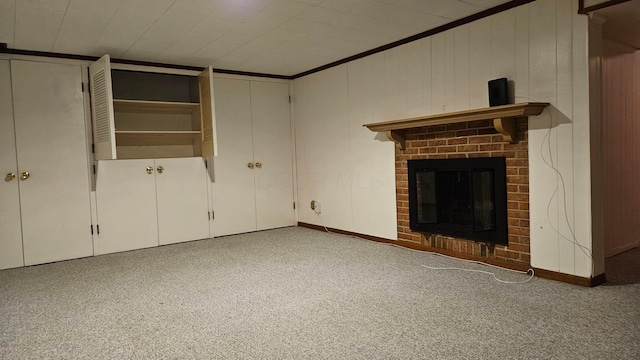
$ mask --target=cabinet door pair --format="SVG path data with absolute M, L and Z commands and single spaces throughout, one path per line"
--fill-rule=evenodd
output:
M 95 255 L 150 247 L 199 239 L 209 238 L 208 175 L 202 158 L 173 158 L 163 159 L 107 160 L 98 162 L 96 192 L 99 232 L 95 240 Z

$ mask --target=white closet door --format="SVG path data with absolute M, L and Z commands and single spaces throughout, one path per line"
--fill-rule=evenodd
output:
M 23 266 L 22 236 L 20 210 L 19 187 L 17 173 L 17 167 L 14 126 L 13 105 L 11 90 L 11 77 L 9 61 L 0 60 L 0 177 L 0 199 L 2 199 L 2 206 L 0 206 L 0 269 Z M 15 179 L 8 175 L 14 173 Z
M 162 245 L 200 239 L 209 238 L 208 189 L 207 171 L 204 163 L 204 159 L 198 157 L 194 158 L 155 159 L 156 173 L 156 184 L 159 244 Z
M 295 218 L 293 204 L 294 198 L 291 129 L 289 106 L 289 89 L 288 84 L 267 82 L 251 81 L 251 104 L 253 123 L 253 133 L 254 159 L 256 163 L 260 163 L 260 167 L 255 169 L 257 230 L 274 228 L 295 225 Z
M 255 168 L 249 168 L 247 164 L 253 164 L 252 138 L 250 81 L 214 78 L 214 84 L 216 91 L 216 113 L 219 149 L 219 154 L 214 159 L 214 181 L 213 188 L 215 217 L 214 224 L 214 234 L 219 236 L 247 232 L 256 230 L 255 196 L 254 179 Z
M 29 173 L 29 178 L 20 181 L 20 193 L 25 264 L 30 265 L 93 255 L 91 227 L 89 172 L 87 161 L 85 116 L 82 88 L 82 66 L 22 61 L 12 61 L 11 66 L 18 164 L 18 175 Z
M 156 203 L 155 169 L 153 160 L 145 159 L 127 160 L 99 161 L 97 168 L 96 196 L 99 233 L 94 243 L 96 255 L 157 246 L 158 242 L 158 235 Z

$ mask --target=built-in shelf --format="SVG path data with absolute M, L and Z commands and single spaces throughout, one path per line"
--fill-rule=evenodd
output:
M 417 117 L 376 123 L 367 124 L 363 125 L 374 132 L 385 132 L 387 136 L 390 140 L 395 142 L 400 149 L 405 149 L 405 131 L 408 129 L 429 126 L 459 123 L 482 120 L 493 120 L 493 125 L 497 131 L 501 134 L 506 142 L 517 143 L 515 121 L 518 118 L 524 118 L 531 116 L 539 115 L 549 103 L 521 103 L 448 113 Z
M 155 131 L 151 130 L 145 131 L 120 131 L 116 130 L 115 133 L 118 146 L 139 146 L 140 144 L 149 145 L 188 145 L 193 144 L 195 138 L 199 138 L 201 135 L 201 131 Z
M 176 102 L 156 101 L 134 100 L 113 99 L 114 111 L 139 112 L 150 112 L 156 111 L 169 112 L 190 113 L 199 109 L 199 103 Z

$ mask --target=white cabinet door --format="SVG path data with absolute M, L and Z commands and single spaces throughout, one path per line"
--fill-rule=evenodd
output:
M 25 265 L 30 265 L 93 255 L 92 237 L 90 231 L 91 221 L 89 171 L 87 162 L 86 131 L 83 94 L 81 90 L 82 76 L 82 66 L 23 61 L 11 61 L 11 66 L 18 167 L 19 175 L 29 173 L 29 177 L 20 181 L 20 194 Z
M 157 208 L 159 244 L 162 245 L 200 239 L 209 238 L 209 230 L 208 177 L 203 158 L 167 158 L 167 159 L 155 159 Z
M 9 61 L 0 60 L 0 177 L 0 199 L 2 199 L 2 206 L 0 206 L 0 269 L 23 266 L 22 236 L 20 210 L 19 187 L 17 175 L 17 167 L 14 126 L 13 105 L 11 90 L 11 77 Z
M 214 84 L 216 95 L 216 114 L 218 137 L 218 156 L 214 158 L 214 181 L 213 188 L 215 217 L 214 232 L 215 236 L 220 236 L 247 232 L 256 230 L 256 225 L 254 177 L 255 168 L 248 168 L 249 163 L 253 167 L 253 151 L 252 138 L 250 81 L 214 78 Z
M 155 169 L 153 160 L 145 159 L 138 160 L 107 160 L 98 162 L 97 171 L 96 196 L 99 233 L 95 241 L 95 255 L 158 246 L 158 229 L 156 205 Z
M 294 203 L 291 127 L 289 105 L 289 84 L 268 82 L 251 81 L 251 101 L 253 132 L 254 161 L 261 166 L 255 168 L 257 230 L 261 230 L 295 225 Z

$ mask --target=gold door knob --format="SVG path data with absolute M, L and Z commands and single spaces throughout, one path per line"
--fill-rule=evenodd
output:
M 29 172 L 25 172 L 27 171 L 21 173 L 20 179 L 24 181 L 25 180 L 27 180 L 30 176 Z
M 16 178 L 16 174 L 14 173 L 7 173 L 5 179 L 6 182 L 8 182 Z
M 253 169 L 254 168 L 254 164 L 252 163 L 248 163 L 247 166 L 249 169 Z
M 260 169 L 262 166 L 263 165 L 259 162 L 256 162 L 255 165 L 256 168 Z
M 146 171 L 148 174 L 152 174 L 153 170 L 154 169 L 150 166 L 148 166 L 147 168 L 146 166 Z
M 162 174 L 164 170 L 163 166 L 158 166 L 157 168 L 157 172 L 160 174 Z

